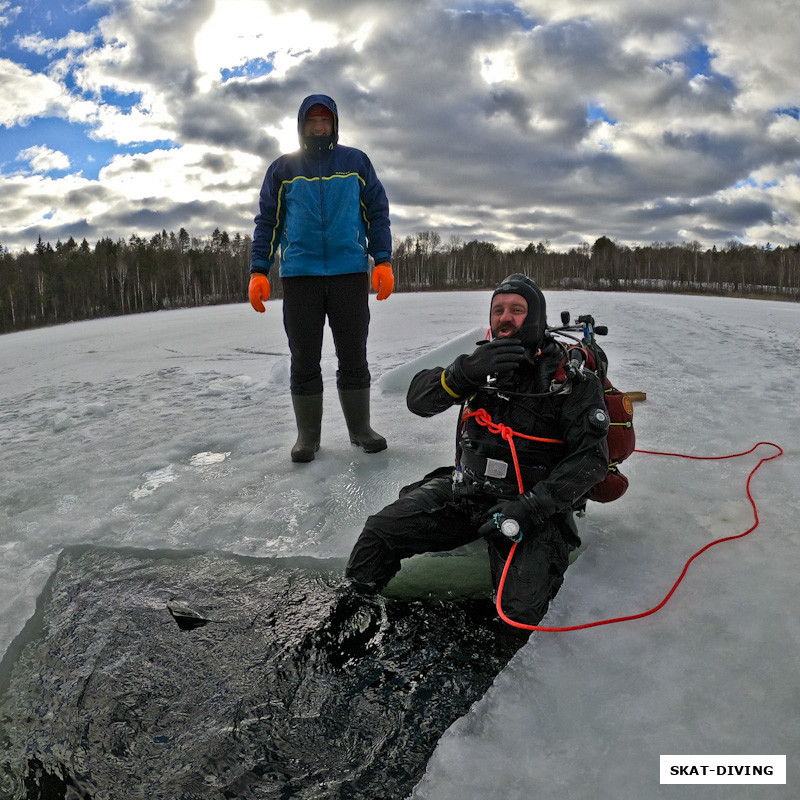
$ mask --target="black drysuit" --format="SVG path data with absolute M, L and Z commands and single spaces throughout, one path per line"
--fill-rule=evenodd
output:
M 516 433 L 560 442 L 544 442 L 513 436 L 525 492 L 532 510 L 527 532 L 514 553 L 502 594 L 502 610 L 513 621 L 535 626 L 540 621 L 562 583 L 570 551 L 580 544 L 572 512 L 594 485 L 605 477 L 608 465 L 607 433 L 608 420 L 599 379 L 592 373 L 580 373 L 561 384 L 562 391 L 550 392 L 564 352 L 549 340 L 535 356 L 527 355 L 518 368 L 493 384 L 480 387 L 468 398 L 455 397 L 444 379 L 448 372 L 439 367 L 417 373 L 408 389 L 407 402 L 410 411 L 427 418 L 465 401 L 465 416 L 484 408 L 494 425 L 505 425 Z M 369 518 L 351 554 L 345 573 L 359 585 L 381 590 L 400 568 L 401 559 L 420 553 L 450 550 L 480 538 L 478 530 L 491 516 L 486 513 L 502 498 L 518 498 L 519 488 L 509 442 L 473 417 L 462 418 L 459 424 L 455 471 L 463 480 L 453 482 L 454 467 L 442 467 L 415 484 L 404 488 L 396 501 Z M 497 531 L 487 537 L 493 585 L 496 591 L 512 544 Z

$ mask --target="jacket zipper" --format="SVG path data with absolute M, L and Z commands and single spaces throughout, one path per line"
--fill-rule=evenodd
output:
M 322 173 L 322 151 L 318 150 L 317 160 L 318 168 L 319 195 L 320 201 L 322 257 L 323 261 L 322 267 L 323 271 L 323 275 L 327 276 L 328 270 L 328 263 L 326 241 L 326 219 L 325 198 L 324 183 Z

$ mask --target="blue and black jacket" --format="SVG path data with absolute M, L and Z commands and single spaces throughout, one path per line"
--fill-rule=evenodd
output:
M 338 114 L 335 102 L 327 95 L 311 95 L 302 102 L 298 115 L 299 150 L 276 159 L 269 167 L 262 186 L 251 252 L 251 271 L 268 274 L 279 246 L 281 253 L 280 277 L 339 275 L 369 271 L 368 255 L 377 263 L 391 262 L 391 240 L 388 199 L 369 159 L 362 151 L 338 144 Z M 303 137 L 302 130 L 306 114 L 314 104 L 323 104 L 332 111 L 334 124 L 332 137 Z

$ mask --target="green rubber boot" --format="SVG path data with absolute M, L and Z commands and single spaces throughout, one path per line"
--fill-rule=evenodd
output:
M 386 449 L 387 445 L 386 439 L 370 428 L 370 387 L 364 389 L 352 390 L 339 390 L 339 398 L 349 433 L 350 440 L 353 445 L 361 447 L 366 453 L 374 453 Z
M 320 445 L 323 402 L 323 395 L 302 395 L 292 394 L 292 400 L 298 432 L 298 438 L 291 451 L 291 458 L 293 462 L 305 463 L 314 460 L 316 451 L 318 451 Z

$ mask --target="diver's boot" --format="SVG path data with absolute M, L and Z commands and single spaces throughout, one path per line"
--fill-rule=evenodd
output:
M 298 438 L 291 451 L 291 458 L 293 462 L 309 462 L 313 460 L 320 445 L 323 402 L 323 394 L 305 395 L 292 394 L 292 400 L 298 432 Z
M 339 398 L 349 433 L 350 440 L 353 445 L 360 446 L 366 453 L 374 453 L 386 449 L 387 445 L 386 439 L 370 428 L 370 387 L 362 389 L 352 390 L 339 390 Z

